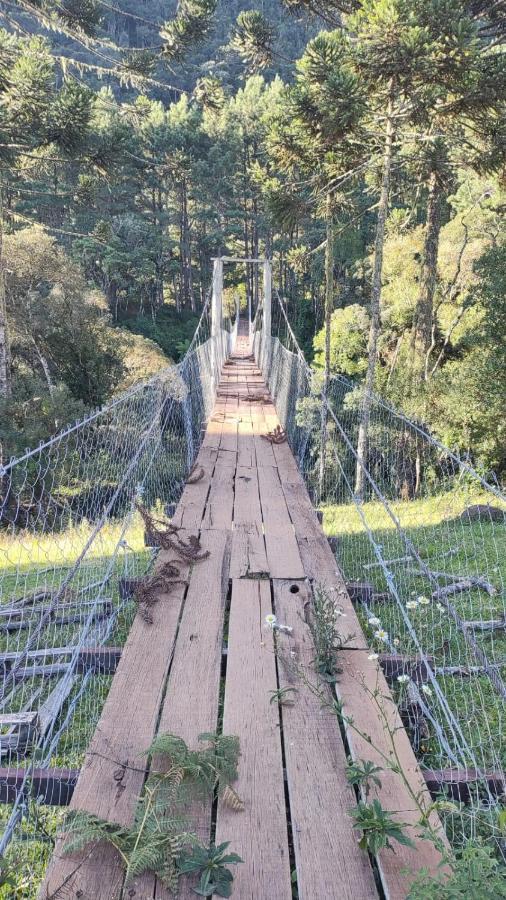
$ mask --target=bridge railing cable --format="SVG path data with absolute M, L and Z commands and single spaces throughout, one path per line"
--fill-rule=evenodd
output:
M 38 826 L 41 820 L 38 798 L 32 783 L 35 769 L 51 771 L 51 809 L 68 793 L 68 773 L 79 767 L 100 715 L 112 677 L 104 646 L 122 647 L 137 608 L 132 594 L 134 580 L 148 573 L 158 551 L 149 544 L 137 506 L 139 502 L 153 512 L 172 516 L 199 448 L 203 426 L 214 404 L 212 364 L 219 372 L 230 351 L 232 336 L 227 326 L 218 335 L 213 353 L 208 293 L 192 342 L 182 360 L 113 399 L 105 408 L 93 412 L 35 448 L 5 462 L 0 468 L 0 803 L 2 820 L 1 853 L 14 838 L 18 849 L 28 836 L 37 845 L 42 863 L 48 848 Z M 58 816 L 54 810 L 44 820 L 52 835 Z
M 506 498 L 498 483 L 473 467 L 471 460 L 443 446 L 422 422 L 414 422 L 378 395 L 370 395 L 370 417 L 365 456 L 358 450 L 363 401 L 362 386 L 341 375 L 333 376 L 324 398 L 322 372 L 307 365 L 282 299 L 275 294 L 270 354 L 265 352 L 265 338 L 258 322 L 254 346 L 283 424 L 314 504 L 321 509 L 325 526 L 372 650 L 391 682 L 411 741 L 433 790 L 453 801 L 441 811 L 454 846 L 462 846 L 469 837 L 485 837 L 503 857 L 505 848 L 498 817 L 505 789 L 506 609 Z M 327 409 L 325 468 L 321 471 L 322 438 L 321 417 L 322 403 Z

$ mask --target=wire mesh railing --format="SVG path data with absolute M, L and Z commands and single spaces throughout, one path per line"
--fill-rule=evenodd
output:
M 144 528 L 135 504 L 172 516 L 199 448 L 203 425 L 211 413 L 217 376 L 231 348 L 232 332 L 224 329 L 211 338 L 209 297 L 190 347 L 183 360 L 114 399 L 106 408 L 92 413 L 39 446 L 0 467 L 0 778 L 1 853 L 11 842 L 37 842 L 37 866 L 43 870 L 45 850 L 58 820 L 57 808 L 73 770 L 79 768 L 103 707 L 112 676 L 102 671 L 96 650 L 104 645 L 122 647 L 137 608 L 128 587 L 130 581 L 147 573 L 157 551 L 145 545 Z M 36 770 L 50 768 L 62 776 L 53 785 L 49 809 L 38 805 Z
M 273 336 L 269 340 L 263 335 L 261 312 L 257 320 L 253 346 L 314 504 L 322 509 L 325 529 L 331 538 L 338 564 L 347 582 L 373 653 L 389 678 L 413 746 L 432 790 L 452 800 L 442 812 L 453 845 L 462 846 L 468 838 L 485 837 L 506 857 L 500 814 L 506 791 L 505 703 L 506 693 L 506 498 L 496 483 L 489 484 L 471 465 L 443 445 L 419 423 L 413 422 L 376 395 L 370 397 L 366 455 L 357 451 L 363 406 L 362 387 L 341 376 L 332 376 L 326 397 L 323 393 L 323 374 L 308 367 L 278 295 L 273 308 Z M 327 411 L 322 432 L 322 406 Z

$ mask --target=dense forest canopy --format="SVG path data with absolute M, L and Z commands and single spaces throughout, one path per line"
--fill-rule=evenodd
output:
M 180 357 L 189 342 L 210 281 L 210 257 L 220 252 L 272 256 L 276 283 L 304 350 L 315 364 L 377 390 L 480 466 L 504 476 L 506 468 L 504 413 L 506 408 L 505 55 L 506 14 L 502 4 L 465 0 L 188 0 L 85 0 L 0 0 L 1 183 L 0 360 L 1 443 L 3 459 L 57 430 L 63 423 L 104 402 L 136 378 Z M 230 269 L 228 287 L 256 299 L 255 273 Z M 364 402 L 363 453 L 366 448 L 367 406 Z

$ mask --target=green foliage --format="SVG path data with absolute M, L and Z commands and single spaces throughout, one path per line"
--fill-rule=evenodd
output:
M 273 51 L 273 29 L 261 13 L 254 10 L 240 12 L 236 25 L 233 30 L 230 45 L 232 49 L 236 51 L 247 64 L 250 70 L 254 71 L 265 68 L 271 63 Z
M 292 687 L 285 687 L 271 692 L 269 703 L 273 704 L 277 703 L 281 706 L 293 706 L 295 698 L 290 695 L 297 694 L 298 690 Z
M 163 53 L 169 60 L 181 60 L 191 48 L 205 39 L 211 27 L 214 14 L 216 10 L 217 0 L 179 0 L 177 15 L 172 21 L 166 22 L 160 32 L 163 42 Z
M 384 848 L 394 850 L 392 840 L 403 845 L 413 847 L 413 843 L 403 830 L 405 826 L 398 823 L 390 812 L 386 811 L 378 800 L 374 799 L 371 803 L 360 801 L 355 809 L 350 810 L 350 814 L 354 819 L 354 827 L 362 832 L 362 836 L 359 842 L 360 849 L 367 850 L 375 856 Z
M 407 900 L 431 900 L 436 897 L 440 900 L 499 900 L 506 897 L 506 882 L 504 866 L 497 860 L 491 847 L 486 847 L 481 844 L 471 842 L 455 857 L 450 857 L 445 861 L 451 871 L 450 876 L 442 873 L 435 876 L 423 869 L 419 871 L 410 889 Z
M 357 304 L 353 304 L 334 311 L 331 320 L 331 371 L 335 374 L 345 374 L 350 376 L 363 375 L 366 369 L 367 337 L 369 326 L 369 318 L 365 309 Z M 315 364 L 323 368 L 324 362 L 325 331 L 323 328 L 314 338 Z
M 349 759 L 346 771 L 346 775 L 348 782 L 352 785 L 361 788 L 367 800 L 373 785 L 381 788 L 382 784 L 378 774 L 383 770 L 370 761 L 359 760 L 353 760 Z
M 148 870 L 152 872 L 171 890 L 175 892 L 180 874 L 203 869 L 200 894 L 212 886 L 216 891 L 229 889 L 229 893 L 220 893 L 229 897 L 232 876 L 225 865 L 241 861 L 235 854 L 225 855 L 226 844 L 208 849 L 197 847 L 197 839 L 189 828 L 188 815 L 191 801 L 214 797 L 216 791 L 223 792 L 237 776 L 239 743 L 236 737 L 206 733 L 199 736 L 199 740 L 209 745 L 201 750 L 191 751 L 182 739 L 170 734 L 158 735 L 147 752 L 153 759 L 149 775 L 137 806 L 132 827 L 126 828 L 81 811 L 70 814 L 66 825 L 67 837 L 64 848 L 65 853 L 75 852 L 102 840 L 110 842 L 120 854 L 125 865 L 125 886 Z M 159 769 L 165 758 L 169 766 Z
M 243 861 L 237 854 L 226 852 L 230 842 L 225 842 L 217 846 L 213 844 L 208 848 L 196 847 L 191 854 L 186 856 L 179 865 L 178 869 L 181 874 L 187 874 L 200 873 L 200 878 L 197 887 L 193 889 L 195 894 L 205 897 L 209 897 L 215 894 L 221 897 L 231 897 L 233 876 L 227 866 L 238 864 Z
M 56 241 L 38 227 L 23 230 L 5 239 L 5 258 L 8 269 L 6 281 L 6 300 L 10 326 L 13 364 L 18 380 L 27 382 L 30 377 L 45 378 L 48 384 L 45 393 L 51 394 L 52 388 L 59 382 L 63 383 L 75 398 L 90 406 L 102 405 L 118 383 L 123 373 L 121 339 L 109 326 L 104 300 L 100 293 L 89 289 L 81 269 L 67 257 Z
M 139 316 L 120 320 L 123 327 L 134 333 L 140 334 L 159 345 L 170 360 L 178 361 L 183 355 L 191 342 L 198 319 L 189 310 L 179 314 L 173 307 L 163 306 L 157 315 L 155 321 L 150 318 Z

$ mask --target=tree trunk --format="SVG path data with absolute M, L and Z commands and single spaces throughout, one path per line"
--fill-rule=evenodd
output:
M 10 359 L 6 304 L 5 273 L 3 255 L 3 233 L 4 229 L 3 212 L 3 187 L 0 180 L 0 398 L 7 398 L 10 394 L 11 390 L 10 375 Z
M 320 500 L 323 493 L 326 462 L 327 424 L 327 400 L 330 380 L 331 318 L 333 310 L 334 295 L 334 238 L 333 215 L 333 202 L 332 195 L 329 191 L 327 195 L 326 220 L 326 243 L 325 266 L 326 277 L 325 286 L 325 352 L 324 375 L 322 394 L 321 418 L 320 455 L 319 482 Z
M 386 221 L 388 212 L 395 129 L 394 116 L 394 82 L 390 81 L 381 189 L 376 231 L 371 299 L 371 322 L 368 349 L 368 365 L 361 409 L 361 417 L 357 445 L 357 461 L 355 493 L 359 499 L 363 499 L 365 484 L 365 475 L 363 466 L 366 465 L 372 396 L 374 385 L 377 360 L 377 350 L 381 324 L 381 300 L 383 259 Z
M 441 209 L 443 198 L 443 193 L 438 173 L 434 169 L 430 175 L 426 228 L 424 238 L 423 264 L 420 293 L 416 304 L 414 326 L 415 363 L 417 372 L 423 379 L 427 381 L 428 357 L 428 351 L 431 345 L 433 320 L 434 299 L 437 281 L 437 267 L 439 243 L 441 227 Z
M 183 179 L 181 189 L 181 260 L 183 295 L 183 301 L 185 305 L 189 304 L 192 312 L 196 312 L 195 299 L 193 295 L 193 286 L 191 252 L 191 241 L 188 211 L 188 201 L 187 184 L 185 179 Z
M 48 388 L 50 396 L 53 397 L 55 389 L 54 383 L 53 383 L 49 366 L 47 359 L 40 349 L 36 341 L 32 337 L 32 342 L 38 359 L 42 368 L 44 375 Z

